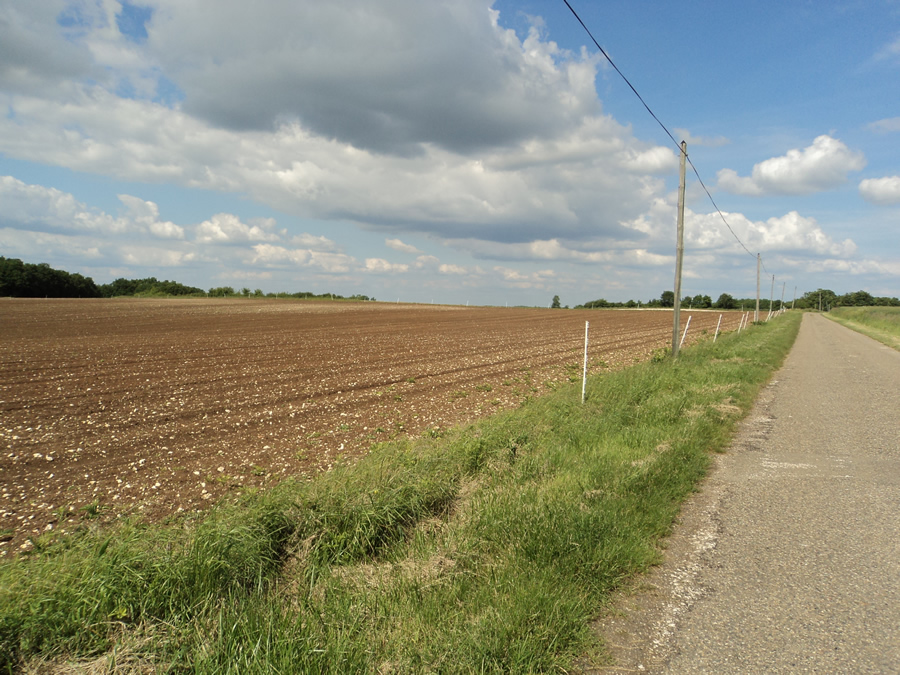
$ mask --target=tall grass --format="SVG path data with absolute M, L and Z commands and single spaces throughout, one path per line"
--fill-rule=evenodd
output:
M 900 350 L 900 307 L 838 307 L 825 315 L 841 324 L 875 339 L 895 349 Z
M 122 668 L 206 673 L 487 672 L 540 672 L 567 668 L 577 655 L 601 651 L 587 627 L 619 583 L 659 561 L 658 540 L 669 531 L 681 503 L 707 469 L 710 451 L 721 450 L 762 386 L 793 343 L 800 313 L 684 350 L 679 360 L 650 363 L 589 380 L 587 404 L 580 404 L 580 387 L 566 388 L 446 436 L 379 446 L 362 460 L 305 483 L 287 483 L 270 492 L 246 496 L 198 520 L 162 528 L 130 524 L 102 533 L 89 533 L 37 555 L 0 565 L 0 665 L 10 672 L 26 664 L 98 660 L 107 671 Z

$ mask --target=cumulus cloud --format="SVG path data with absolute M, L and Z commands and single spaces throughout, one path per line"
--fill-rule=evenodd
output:
M 385 240 L 385 242 L 388 247 L 401 252 L 413 254 L 421 254 L 422 252 L 414 246 L 407 244 L 396 238 L 390 238 Z
M 145 229 L 149 233 L 161 238 L 184 239 L 185 235 L 184 228 L 169 221 L 160 221 L 158 204 L 129 195 L 121 194 L 117 196 L 127 209 L 129 219 L 136 225 Z
M 11 176 L 0 176 L 0 201 L 4 205 L 0 214 L 0 222 L 26 229 L 50 231 L 107 233 L 125 232 L 129 224 L 123 219 L 117 219 L 98 209 L 92 208 L 79 201 L 72 195 L 50 187 L 27 184 Z
M 724 169 L 718 172 L 718 187 L 733 193 L 753 196 L 774 195 L 801 195 L 824 191 L 838 187 L 846 181 L 848 172 L 858 171 L 865 167 L 866 161 L 863 153 L 852 151 L 841 141 L 825 134 L 815 138 L 811 146 L 801 149 L 791 149 L 785 155 L 768 159 L 754 166 L 750 177 L 741 177 L 733 169 Z
M 367 258 L 365 261 L 365 270 L 369 272 L 382 273 L 403 273 L 409 271 L 409 265 L 405 264 L 397 264 L 391 263 L 386 260 L 378 258 Z
M 96 67 L 89 49 L 75 40 L 68 39 L 77 28 L 73 21 L 60 13 L 66 8 L 63 0 L 47 0 L 40 2 L 7 2 L 0 5 L 0 90 L 23 93 L 36 93 L 48 91 L 63 84 L 73 78 L 91 77 L 103 78 L 103 72 Z
M 607 247 L 597 250 L 584 245 L 579 248 L 575 248 L 556 239 L 548 240 L 538 240 L 522 244 L 514 243 L 487 242 L 474 239 L 452 240 L 447 243 L 472 255 L 477 258 L 497 260 L 524 261 L 547 261 L 570 262 L 583 264 L 615 262 L 622 265 L 639 266 L 652 266 L 667 265 L 671 263 L 672 256 L 653 253 L 644 248 L 638 247 L 628 249 L 621 246 Z
M 136 181 L 166 182 L 194 188 L 242 193 L 279 210 L 305 218 L 350 220 L 372 229 L 520 242 L 550 236 L 577 238 L 618 231 L 618 222 L 634 215 L 678 165 L 673 150 L 636 140 L 630 129 L 603 114 L 594 86 L 596 61 L 581 54 L 569 54 L 544 37 L 536 26 L 524 40 L 501 26 L 486 0 L 428 3 L 400 0 L 384 3 L 268 3 L 265 19 L 244 3 L 198 0 L 156 1 L 144 44 L 126 42 L 109 19 L 95 21 L 75 43 L 90 44 L 96 64 L 116 60 L 100 56 L 99 44 L 116 45 L 123 68 L 103 67 L 126 81 L 131 91 L 142 89 L 138 77 L 175 78 L 183 91 L 183 102 L 170 107 L 151 94 L 123 98 L 112 84 L 72 76 L 66 91 L 50 95 L 19 93 L 10 100 L 10 114 L 0 119 L 0 150 L 8 156 Z M 333 34 L 360 37 L 343 52 Z
M 0 222 L 22 228 L 52 232 L 83 233 L 122 235 L 144 233 L 163 239 L 184 239 L 184 228 L 169 221 L 160 221 L 158 204 L 129 195 L 117 195 L 124 207 L 124 215 L 116 217 L 78 201 L 72 194 L 63 192 L 57 189 L 40 185 L 27 184 L 11 176 L 0 176 L 0 200 L 3 204 Z
M 197 259 L 196 253 L 181 250 L 157 247 L 127 245 L 120 248 L 121 259 L 127 264 L 142 267 L 180 267 Z
M 740 213 L 722 212 L 734 235 L 727 227 L 718 212 L 698 213 L 686 207 L 685 212 L 685 247 L 697 253 L 714 250 L 746 255 L 744 246 L 752 252 L 802 252 L 819 255 L 848 256 L 857 252 L 856 244 L 850 239 L 836 241 L 826 233 L 814 218 L 802 216 L 796 211 L 762 221 L 755 221 Z M 674 208 L 671 202 L 665 199 L 655 199 L 647 212 L 627 225 L 646 235 L 652 240 L 670 242 L 674 245 Z
M 250 264 L 274 267 L 280 267 L 295 266 L 317 268 L 329 273 L 343 273 L 349 271 L 355 264 L 355 259 L 344 254 L 315 251 L 307 249 L 289 249 L 285 247 L 268 244 L 257 244 L 252 247 L 254 253 L 249 259 Z
M 382 153 L 417 154 L 424 143 L 463 153 L 554 133 L 599 110 L 593 87 L 597 59 L 564 53 L 555 43 L 543 39 L 535 25 L 524 41 L 498 25 L 497 14 L 486 0 L 423 3 L 418 0 L 388 0 L 376 3 L 348 2 L 313 3 L 276 0 L 267 3 L 264 12 L 242 0 L 160 0 L 148 33 L 147 49 L 185 93 L 184 110 L 221 128 L 268 131 L 286 120 L 295 120 L 317 135 Z
M 418 269 L 423 269 L 428 267 L 432 267 L 436 265 L 440 262 L 438 258 L 432 255 L 421 255 L 416 258 L 415 267 Z
M 277 241 L 281 238 L 274 230 L 275 223 L 274 219 L 257 219 L 252 225 L 243 223 L 236 215 L 225 213 L 219 213 L 198 225 L 196 229 L 196 238 L 199 243 L 214 243 L 221 244 L 256 241 Z
M 442 264 L 438 266 L 439 273 L 447 275 L 466 275 L 470 273 L 470 270 L 465 267 L 454 264 Z
M 859 192 L 863 198 L 872 203 L 879 205 L 891 205 L 900 204 L 900 176 L 889 176 L 875 179 L 866 179 L 860 182 L 859 187 Z
M 555 279 L 556 275 L 554 271 L 550 270 L 542 270 L 534 272 L 524 272 L 515 269 L 502 266 L 494 266 L 493 271 L 499 275 L 506 286 L 523 289 L 545 289 L 549 288 L 549 283 Z

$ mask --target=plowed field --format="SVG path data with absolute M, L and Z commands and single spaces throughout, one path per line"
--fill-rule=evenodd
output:
M 670 311 L 508 309 L 258 300 L 0 300 L 0 309 L 0 555 L 31 547 L 33 536 L 134 513 L 156 518 L 209 504 L 229 490 L 265 485 L 288 476 L 308 476 L 366 452 L 375 443 L 404 435 L 439 434 L 445 428 L 510 406 L 581 377 L 585 321 L 591 321 L 590 373 L 643 361 L 672 340 Z M 719 312 L 682 312 L 682 322 L 693 316 L 687 342 L 713 335 Z M 723 330 L 735 330 L 741 314 L 734 312 L 723 316 Z

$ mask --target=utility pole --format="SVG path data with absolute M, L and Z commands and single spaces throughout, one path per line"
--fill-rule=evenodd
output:
M 784 296 L 786 288 L 786 282 L 783 282 L 783 288 L 779 309 L 779 311 L 782 311 L 784 306 Z
M 760 275 L 761 257 L 758 252 L 757 259 L 757 273 L 756 296 L 756 304 L 754 316 L 754 323 L 758 323 L 759 319 L 760 291 Z
M 679 337 L 680 323 L 681 281 L 684 247 L 683 243 L 684 227 L 685 176 L 686 162 L 686 141 L 682 140 L 681 145 L 679 193 L 678 194 L 677 219 L 676 264 L 674 287 L 673 319 L 672 357 L 676 358 L 678 354 L 680 345 Z
M 772 281 L 770 295 L 770 300 L 769 311 L 767 317 L 767 322 L 771 317 L 773 312 L 774 292 L 775 275 L 773 273 L 772 277 Z

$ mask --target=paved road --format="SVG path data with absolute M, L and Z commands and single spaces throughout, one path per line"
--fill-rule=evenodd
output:
M 900 353 L 817 315 L 805 315 L 794 349 L 750 416 L 730 453 L 721 457 L 701 493 L 687 508 L 670 546 L 666 564 L 647 581 L 645 591 L 625 599 L 620 613 L 603 622 L 601 630 L 612 645 L 620 665 L 590 672 L 733 673 L 900 673 Z

